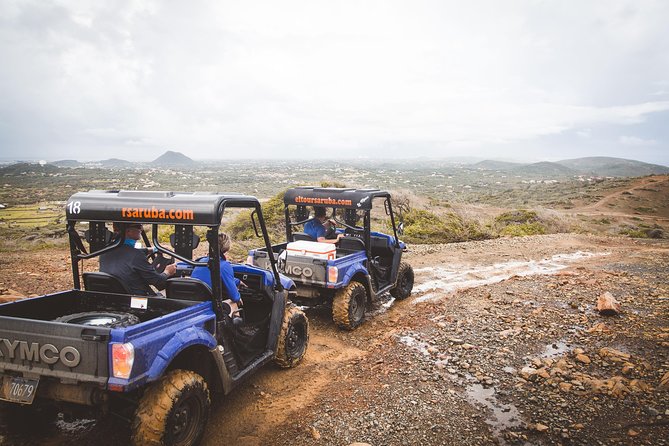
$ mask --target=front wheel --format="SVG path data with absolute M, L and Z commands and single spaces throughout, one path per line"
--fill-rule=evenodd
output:
M 413 288 L 414 280 L 414 271 L 409 263 L 401 262 L 399 267 L 397 280 L 394 288 L 390 290 L 390 294 L 398 300 L 403 300 L 410 296 Z
M 309 326 L 307 317 L 301 310 L 291 304 L 286 308 L 281 329 L 279 336 L 277 351 L 275 359 L 276 364 L 283 368 L 290 368 L 296 366 L 303 358 L 306 352 L 308 346 L 309 338 L 308 328 Z
M 140 400 L 132 425 L 132 440 L 134 445 L 190 446 L 198 444 L 202 437 L 209 417 L 210 400 L 209 391 L 204 378 L 195 372 L 177 369 L 170 372 L 158 381 L 151 385 Z
M 352 330 L 358 326 L 364 321 L 367 298 L 367 293 L 363 283 L 353 281 L 347 287 L 340 290 L 335 294 L 333 302 L 333 319 L 336 325 L 343 329 Z

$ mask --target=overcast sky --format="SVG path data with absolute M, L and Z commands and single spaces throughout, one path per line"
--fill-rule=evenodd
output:
M 178 151 L 196 159 L 221 158 L 299 157 L 316 158 L 392 157 L 396 158 L 470 156 L 523 160 L 553 160 L 594 155 L 623 157 L 669 165 L 669 1 L 387 1 L 89 1 L 1 0 L 0 9 L 0 159 L 105 159 L 152 160 L 168 149 Z

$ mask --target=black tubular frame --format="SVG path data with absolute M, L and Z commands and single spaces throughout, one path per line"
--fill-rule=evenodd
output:
M 371 216 L 372 202 L 374 198 L 382 197 L 391 220 L 391 224 L 393 229 L 394 243 L 395 248 L 400 248 L 400 240 L 398 236 L 396 223 L 391 201 L 390 193 L 377 191 L 372 194 L 368 204 L 368 208 L 362 209 L 363 215 L 363 239 L 366 249 L 367 258 L 371 260 L 372 256 L 371 251 Z M 291 228 L 306 223 L 309 219 L 293 222 L 290 217 L 290 207 L 298 206 L 288 200 L 284 200 L 284 212 L 286 227 L 286 240 L 291 242 L 293 233 Z M 334 217 L 334 209 L 354 209 L 349 206 L 328 205 L 322 205 L 326 208 L 333 208 L 333 219 L 338 223 L 347 228 L 354 230 L 359 230 L 359 228 L 350 226 Z M 344 192 L 356 192 L 348 189 Z M 272 250 L 268 248 L 268 253 Z
M 233 207 L 253 209 L 259 224 L 265 246 L 271 253 L 271 245 L 260 203 L 256 197 L 230 194 L 196 194 L 165 192 L 147 193 L 131 191 L 91 191 L 90 196 L 86 192 L 74 194 L 67 203 L 77 200 L 78 203 L 91 204 L 92 209 L 89 213 L 89 217 L 95 216 L 95 219 L 88 219 L 83 215 L 66 212 L 67 218 L 66 228 L 69 236 L 70 254 L 74 289 L 81 290 L 81 276 L 79 266 L 79 261 L 93 258 L 117 248 L 125 242 L 125 233 L 123 229 L 120 235 L 104 248 L 88 253 L 82 242 L 81 237 L 75 228 L 77 222 L 93 222 L 100 223 L 116 221 L 122 224 L 134 222 L 151 225 L 153 247 L 155 251 L 168 255 L 193 266 L 207 266 L 210 270 L 214 300 L 213 304 L 216 312 L 222 314 L 222 288 L 220 278 L 220 262 L 218 236 L 221 218 L 226 207 Z M 120 220 L 116 217 L 120 211 L 118 203 L 128 195 L 144 206 L 151 206 L 154 201 L 156 206 L 171 206 L 170 199 L 179 198 L 178 206 L 188 205 L 188 198 L 192 196 L 198 206 L 206 211 L 201 219 L 192 222 L 155 220 L 150 219 Z M 158 225 L 177 225 L 204 226 L 208 228 L 206 237 L 209 244 L 209 262 L 198 262 L 187 258 L 163 246 L 158 239 Z M 279 292 L 284 291 L 280 278 L 275 259 L 271 258 L 270 263 L 275 282 L 274 289 Z M 105 215 L 104 205 L 107 198 L 111 201 L 111 210 Z M 142 229 L 142 237 L 147 247 L 149 246 L 147 234 Z M 206 205 L 213 206 L 206 209 Z

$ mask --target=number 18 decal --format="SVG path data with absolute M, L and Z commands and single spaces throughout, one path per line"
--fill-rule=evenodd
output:
M 74 214 L 79 214 L 81 210 L 80 205 L 81 207 L 81 203 L 79 201 L 75 201 L 73 202 L 69 202 L 67 205 L 69 213 Z

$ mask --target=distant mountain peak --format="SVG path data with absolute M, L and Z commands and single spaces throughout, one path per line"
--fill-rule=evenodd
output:
M 183 154 L 179 152 L 169 150 L 149 164 L 156 166 L 191 166 L 195 164 L 195 161 Z

